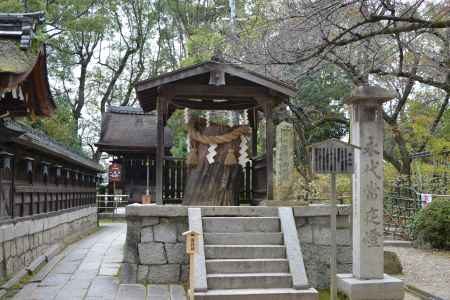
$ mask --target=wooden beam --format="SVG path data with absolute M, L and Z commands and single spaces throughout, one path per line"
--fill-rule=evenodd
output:
M 273 114 L 273 108 L 271 103 L 267 103 L 264 107 L 265 112 L 266 124 L 266 168 L 267 174 L 266 172 L 267 184 L 267 200 L 273 200 L 273 158 L 274 136 L 274 128 L 273 117 L 272 112 Z
M 173 99 L 172 102 L 174 105 L 193 109 L 208 110 L 242 110 L 251 108 L 257 105 L 256 101 L 249 99 L 243 99 L 234 101 L 232 100 L 225 102 L 213 102 L 212 100 L 208 100 L 196 101 L 183 99 L 177 98 L 179 99 Z
M 238 98 L 256 98 L 265 100 L 270 99 L 270 101 L 275 101 L 273 98 L 269 98 L 268 90 L 263 87 L 235 86 L 227 85 L 217 86 L 213 86 L 205 84 L 168 84 L 160 89 L 171 93 L 176 97 L 189 97 L 202 99 L 202 97 L 216 98 L 219 99 L 231 97 Z

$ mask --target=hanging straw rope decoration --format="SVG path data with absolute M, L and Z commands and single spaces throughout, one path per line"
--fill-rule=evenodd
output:
M 191 166 L 196 166 L 199 161 L 198 156 L 198 152 L 197 148 L 193 143 L 200 143 L 208 145 L 215 144 L 219 145 L 222 144 L 229 143 L 239 138 L 243 135 L 248 135 L 251 133 L 251 129 L 247 126 L 241 126 L 234 129 L 230 132 L 226 133 L 222 135 L 214 136 L 208 136 L 201 133 L 196 130 L 191 121 L 187 126 L 188 130 L 188 134 L 192 145 L 191 151 L 187 158 L 187 164 Z M 228 166 L 237 164 L 237 160 L 235 154 L 235 149 L 230 148 L 224 161 L 224 165 Z

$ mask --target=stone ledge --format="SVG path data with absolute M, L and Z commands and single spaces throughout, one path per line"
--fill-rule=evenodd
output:
M 12 240 L 27 235 L 45 231 L 58 226 L 62 224 L 69 223 L 96 213 L 96 207 L 90 206 L 83 206 L 85 207 L 76 208 L 54 212 L 47 213 L 16 219 L 9 220 L 9 222 L 5 222 L 0 228 L 0 243 L 3 242 Z
M 147 216 L 158 217 L 187 217 L 187 211 L 188 207 L 179 205 L 166 205 L 144 204 L 139 204 L 135 203 L 127 206 L 126 209 L 126 217 L 132 216 L 143 217 Z
M 294 217 L 309 217 L 324 216 L 328 216 L 330 215 L 331 207 L 328 205 L 309 205 L 311 206 L 297 207 L 293 207 L 294 215 Z M 340 216 L 344 216 L 351 215 L 352 212 L 351 205 L 337 205 L 337 215 Z
M 385 274 L 383 279 L 379 279 L 361 280 L 354 278 L 352 274 L 337 274 L 337 288 L 351 299 L 354 300 L 402 300 L 404 297 L 404 285 L 402 281 L 398 279 Z
M 126 216 L 132 216 L 143 217 L 147 216 L 152 217 L 187 217 L 188 213 L 188 206 L 177 205 L 131 204 L 126 207 Z M 201 207 L 203 216 L 278 216 L 277 207 L 233 206 L 224 207 L 218 206 L 206 206 Z M 305 217 L 328 216 L 330 213 L 330 205 L 312 205 L 310 206 L 293 207 L 294 217 Z M 343 216 L 351 215 L 351 205 L 338 205 L 338 215 Z

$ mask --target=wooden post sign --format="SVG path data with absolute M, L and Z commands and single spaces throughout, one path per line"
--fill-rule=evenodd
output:
M 121 180 L 121 165 L 117 163 L 112 163 L 109 167 L 109 181 L 112 182 L 120 182 Z
M 336 139 L 331 139 L 311 145 L 310 147 L 312 156 L 311 158 L 313 171 L 316 173 L 326 173 L 331 174 L 331 187 L 330 200 L 331 210 L 330 215 L 331 247 L 330 270 L 331 275 L 330 288 L 330 300 L 337 300 L 337 290 L 336 277 L 337 269 L 336 254 L 337 250 L 336 239 L 336 216 L 337 212 L 336 205 L 336 174 L 353 173 L 354 165 L 354 149 L 358 147 L 343 142 Z
M 312 156 L 312 168 L 315 173 L 325 173 L 329 174 L 336 173 L 353 173 L 354 165 L 354 149 L 358 147 L 346 143 L 336 139 L 330 139 L 309 146 Z
M 190 261 L 189 268 L 189 280 L 188 299 L 190 300 L 194 300 L 195 275 L 195 254 L 198 253 L 198 241 L 200 234 L 198 232 L 191 230 L 188 231 L 183 233 L 183 236 L 187 237 L 186 238 L 186 252 L 189 257 Z

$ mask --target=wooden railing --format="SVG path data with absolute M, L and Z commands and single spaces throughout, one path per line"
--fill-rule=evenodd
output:
M 14 195 L 14 202 L 13 217 L 19 217 L 61 210 L 76 207 L 83 206 L 95 203 L 95 197 L 96 193 L 95 189 L 86 187 L 57 187 L 33 186 L 20 185 L 15 186 Z

